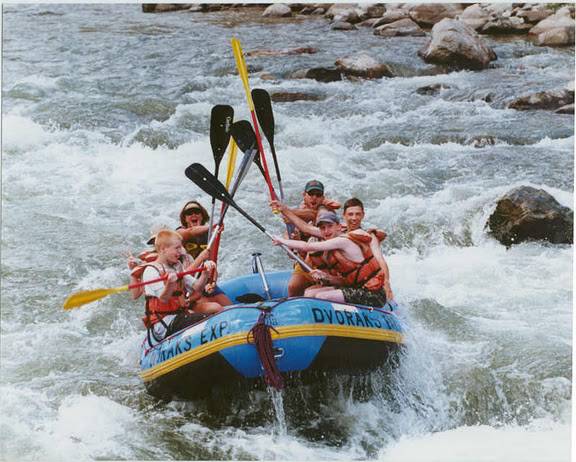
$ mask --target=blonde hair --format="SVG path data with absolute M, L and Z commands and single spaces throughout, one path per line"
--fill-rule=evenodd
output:
M 168 229 L 162 229 L 157 233 L 154 244 L 156 251 L 160 252 L 160 250 L 168 245 L 172 239 L 179 239 L 177 240 L 182 241 L 180 234 L 175 231 Z

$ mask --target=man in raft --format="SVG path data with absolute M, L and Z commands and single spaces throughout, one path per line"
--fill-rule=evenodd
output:
M 320 231 L 329 226 L 336 237 L 319 242 L 307 242 L 285 239 L 275 236 L 274 245 L 283 244 L 292 249 L 304 251 L 309 253 L 322 252 L 318 257 L 323 265 L 323 269 L 314 269 L 309 275 L 317 281 L 322 282 L 324 286 L 313 286 L 306 289 L 304 295 L 311 297 L 346 303 L 380 307 L 386 303 L 385 276 L 380 265 L 373 252 L 373 236 L 365 231 L 359 229 L 340 235 L 340 224 L 337 215 L 331 211 L 320 211 L 316 220 L 316 225 Z M 320 267 L 317 261 L 316 268 Z
M 362 222 L 365 215 L 363 203 L 358 199 L 353 197 L 344 202 L 343 217 L 345 224 L 339 225 L 339 234 L 362 229 Z M 372 227 L 365 230 L 373 236 L 370 245 L 374 256 L 380 265 L 384 279 L 384 288 L 388 300 L 393 300 L 393 294 L 390 284 L 389 268 L 384 258 L 380 244 L 386 237 L 386 233 L 383 230 Z M 303 234 L 325 240 L 336 235 L 326 237 L 320 228 L 299 218 L 293 211 L 278 201 L 272 201 L 271 205 L 274 210 L 279 210 L 283 215 L 285 219 L 295 225 Z M 321 269 L 325 265 L 319 262 L 318 256 L 322 252 L 313 252 L 308 254 L 307 261 L 312 267 Z M 303 289 L 312 286 L 316 283 L 310 275 L 302 270 L 301 274 Z M 321 267 L 314 266 L 320 264 Z
M 303 200 L 298 208 L 289 208 L 285 206 L 279 207 L 280 203 L 276 201 L 271 202 L 272 209 L 279 209 L 282 213 L 286 222 L 291 222 L 288 217 L 288 213 L 296 217 L 306 223 L 314 223 L 319 210 L 337 210 L 341 205 L 339 202 L 326 198 L 324 194 L 324 185 L 319 181 L 314 179 L 307 182 L 304 188 L 303 195 Z M 293 272 L 288 284 L 288 296 L 290 297 L 303 295 L 306 288 L 316 283 L 301 267 L 298 263 L 295 263 Z M 308 241 L 312 236 L 301 228 L 298 228 L 288 237 L 297 240 Z M 306 256 L 304 253 L 300 255 L 304 258 Z
M 184 252 L 181 236 L 177 232 L 167 229 L 162 229 L 157 233 L 154 245 L 158 255 L 154 261 L 145 264 L 142 277 L 143 283 L 167 274 L 167 280 L 145 286 L 146 303 L 145 307 L 146 313 L 143 320 L 148 330 L 148 339 L 151 346 L 153 338 L 157 343 L 165 337 L 198 321 L 202 316 L 194 316 L 194 313 L 209 314 L 221 311 L 223 307 L 217 303 L 203 300 L 202 293 L 211 273 L 216 267 L 215 263 L 209 260 L 203 262 L 205 270 L 197 280 L 189 274 L 178 280 L 177 273 L 194 268 L 185 268 L 180 259 Z

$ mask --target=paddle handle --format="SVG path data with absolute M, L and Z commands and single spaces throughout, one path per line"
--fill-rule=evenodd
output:
M 167 279 L 168 275 L 166 273 L 165 275 L 155 279 L 128 285 L 127 287 L 130 291 L 130 289 L 138 288 L 146 285 L 155 283 L 163 281 Z M 178 280 L 186 275 L 197 273 L 202 271 L 205 269 L 202 267 L 178 273 L 177 274 Z

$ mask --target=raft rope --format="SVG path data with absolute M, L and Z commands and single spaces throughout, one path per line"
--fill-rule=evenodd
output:
M 269 324 L 269 312 L 262 311 L 256 323 L 249 331 L 247 337 L 247 343 L 255 345 L 257 351 L 264 370 L 264 378 L 267 385 L 271 386 L 277 390 L 284 389 L 284 380 L 278 368 L 276 363 L 272 341 L 271 330 L 277 333 L 279 332 Z

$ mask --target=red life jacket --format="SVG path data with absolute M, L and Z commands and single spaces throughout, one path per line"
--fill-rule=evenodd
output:
M 325 253 L 325 261 L 329 271 L 333 274 L 338 275 L 344 278 L 346 286 L 358 288 L 364 288 L 371 291 L 376 291 L 383 288 L 384 284 L 384 280 L 380 265 L 374 256 L 370 246 L 372 236 L 363 231 L 357 230 L 340 236 L 349 239 L 360 247 L 364 259 L 360 262 L 354 262 L 348 259 L 341 250 L 330 250 Z
M 187 306 L 184 289 L 183 279 L 178 279 L 177 283 L 177 287 L 167 302 L 161 301 L 158 297 L 150 296 L 146 296 L 146 301 L 145 308 L 146 314 L 142 319 L 145 326 L 148 328 L 161 321 L 164 316 L 174 314 L 186 308 Z M 154 262 L 143 265 L 143 268 L 150 266 L 156 269 L 161 277 L 167 273 L 164 265 Z M 177 270 L 179 272 L 183 270 L 179 264 Z

